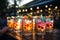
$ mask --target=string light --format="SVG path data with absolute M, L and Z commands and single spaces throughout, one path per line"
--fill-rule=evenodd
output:
M 27 9 L 24 10 L 27 12 Z
M 30 10 L 33 10 L 33 8 L 30 8 Z
M 48 8 L 48 10 L 51 10 L 51 8 Z
M 39 13 L 39 11 L 36 12 Z
M 21 10 L 18 11 L 21 12 Z
M 41 8 L 40 12 L 44 11 L 42 10 Z
M 24 13 L 24 8 L 23 11 Z
M 39 7 L 36 8 L 39 9 Z
M 55 6 L 55 10 L 56 9 L 59 7 Z
M 21 10 L 18 10 L 17 13 L 21 12 Z
M 48 8 L 48 5 L 45 5 L 46 8 Z

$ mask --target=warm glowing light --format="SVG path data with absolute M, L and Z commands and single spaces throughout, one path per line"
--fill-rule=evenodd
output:
M 23 23 L 24 28 L 23 26 L 25 32 L 26 32 L 30 31 L 33 25 L 32 21 L 28 20 L 24 20 L 24 25 Z
M 32 15 L 34 13 L 31 12 L 30 14 Z
M 39 9 L 39 7 L 36 8 Z
M 21 10 L 18 11 L 21 12 Z
M 24 13 L 24 8 L 23 11 Z
M 28 30 L 31 30 L 31 28 L 32 27 L 28 26 Z
M 30 8 L 30 10 L 33 10 L 33 8 Z
M 55 10 L 56 9 L 59 7 L 55 6 Z
M 42 10 L 41 8 L 40 12 L 44 11 Z
M 48 8 L 48 5 L 45 5 L 46 8 Z
M 41 30 L 43 33 L 45 29 L 41 29 Z
M 48 8 L 48 10 L 51 10 L 51 8 Z
M 17 13 L 21 12 L 21 10 L 18 10 Z
M 21 22 L 21 18 L 20 20 L 19 18 L 18 23 L 17 29 L 21 29 L 22 23 Z
M 13 19 L 12 19 L 8 21 L 8 25 L 9 27 L 13 27 Z
M 19 30 L 20 28 L 20 26 L 18 26 L 17 25 L 16 30 Z
M 27 9 L 24 10 L 27 12 Z
M 36 12 L 39 13 L 39 11 Z

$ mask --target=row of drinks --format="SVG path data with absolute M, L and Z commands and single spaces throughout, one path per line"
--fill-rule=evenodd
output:
M 7 17 L 7 23 L 8 27 L 9 27 L 13 30 L 26 32 L 32 32 L 34 30 L 37 32 L 43 32 L 49 30 L 49 31 L 53 29 L 53 19 L 51 17 L 45 16 L 47 17 L 43 16 L 45 17 L 41 16 L 32 16 L 34 17 L 30 16 L 31 17 L 25 16 L 15 16 L 17 17 L 11 16 L 13 17 Z

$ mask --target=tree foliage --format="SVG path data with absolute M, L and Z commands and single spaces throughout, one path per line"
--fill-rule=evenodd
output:
M 0 14 L 5 13 L 3 12 L 7 12 L 6 11 L 8 4 L 7 0 L 0 0 Z

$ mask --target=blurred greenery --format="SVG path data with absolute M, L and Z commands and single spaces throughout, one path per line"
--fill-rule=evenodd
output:
M 0 15 L 5 15 L 2 13 L 6 13 L 7 8 L 8 4 L 8 1 L 6 0 L 0 0 Z
M 10 11 L 10 6 L 8 10 L 7 8 L 9 4 L 8 0 L 0 0 L 0 15 L 2 16 L 6 14 L 4 13 L 8 13 L 6 12 Z M 17 1 L 21 2 L 21 0 L 15 0 L 13 1 Z M 16 3 L 13 4 L 16 6 Z M 14 8 L 13 8 L 14 10 L 16 9 Z M 11 8 L 11 10 L 12 10 L 12 9 Z

